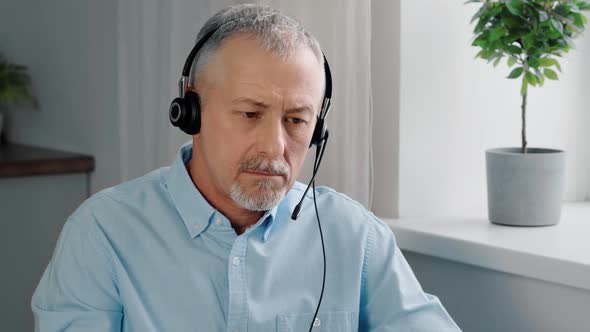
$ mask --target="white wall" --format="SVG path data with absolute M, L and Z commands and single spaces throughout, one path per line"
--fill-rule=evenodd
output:
M 399 208 L 400 216 L 431 215 L 481 215 L 486 213 L 486 197 L 484 151 L 488 148 L 504 146 L 520 146 L 520 98 L 518 81 L 505 79 L 509 71 L 504 63 L 496 68 L 473 56 L 479 51 L 471 46 L 473 26 L 468 22 L 477 9 L 477 5 L 464 5 L 462 1 L 417 0 L 401 2 L 401 61 L 400 166 Z M 568 153 L 566 171 L 565 200 L 589 199 L 590 133 L 586 128 L 590 120 L 588 87 L 590 83 L 590 68 L 584 60 L 590 58 L 590 32 L 577 42 L 577 49 L 569 53 L 561 63 L 564 72 L 559 81 L 548 81 L 543 88 L 529 89 L 528 120 L 528 147 L 548 147 L 564 149 Z
M 203 24 L 206 10 L 192 10 L 192 20 L 177 10 L 179 1 L 141 0 L 118 1 L 118 21 L 119 25 L 116 48 L 118 56 L 117 81 L 119 91 L 117 108 L 119 113 L 121 180 L 127 180 L 142 176 L 152 170 L 170 164 L 181 144 L 187 141 L 191 138 L 169 124 L 168 110 L 171 100 L 178 95 L 177 84 L 182 66 L 181 62 L 189 51 L 196 33 L 192 31 L 176 31 L 174 21 L 195 24 Z
M 117 183 L 120 179 L 119 140 L 116 74 L 117 62 L 116 54 L 117 30 L 117 0 L 95 1 L 62 0 L 58 6 L 52 2 L 36 0 L 0 1 L 0 51 L 10 59 L 28 67 L 33 81 L 33 91 L 39 101 L 39 110 L 11 112 L 7 136 L 10 141 L 89 154 L 96 158 L 96 169 L 91 178 L 92 192 Z

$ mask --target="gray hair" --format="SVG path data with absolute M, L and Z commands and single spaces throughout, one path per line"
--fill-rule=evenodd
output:
M 192 64 L 189 80 L 189 86 L 193 86 L 210 58 L 221 45 L 224 40 L 236 34 L 245 32 L 254 34 L 264 48 L 273 52 L 283 58 L 287 58 L 295 48 L 304 45 L 309 47 L 316 56 L 323 69 L 324 60 L 319 43 L 316 38 L 304 30 L 300 22 L 283 14 L 279 10 L 266 6 L 254 4 L 241 4 L 228 7 L 218 12 L 207 21 L 198 34 L 196 42 L 209 32 L 216 30 L 199 51 Z

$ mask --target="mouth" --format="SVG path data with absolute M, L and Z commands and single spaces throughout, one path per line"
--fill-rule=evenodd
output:
M 275 173 L 271 173 L 255 171 L 242 171 L 245 173 L 256 176 L 271 177 L 284 177 L 284 175 Z

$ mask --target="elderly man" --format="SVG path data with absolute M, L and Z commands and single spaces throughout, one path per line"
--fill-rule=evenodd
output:
M 192 71 L 187 85 L 181 84 L 181 97 L 171 105 L 171 120 L 192 135 L 192 142 L 183 146 L 172 166 L 156 170 L 142 177 L 99 192 L 83 203 L 65 223 L 52 258 L 33 296 L 32 305 L 37 331 L 298 331 L 460 331 L 435 296 L 424 293 L 399 249 L 389 228 L 359 204 L 328 188 L 320 187 L 307 193 L 299 218 L 291 218 L 294 208 L 301 200 L 307 186 L 295 181 L 309 148 L 325 97 L 329 76 L 317 41 L 294 20 L 266 6 L 239 5 L 220 11 L 207 22 L 199 34 L 198 42 L 206 38 L 194 62 L 187 61 Z M 318 209 L 324 236 L 317 229 L 315 203 Z M 326 143 L 320 129 L 319 147 Z M 179 125 L 176 121 L 181 117 L 189 118 Z

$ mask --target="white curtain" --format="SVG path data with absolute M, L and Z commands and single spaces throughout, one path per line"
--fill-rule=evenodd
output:
M 142 175 L 152 169 L 166 165 L 171 161 L 179 146 L 191 138 L 169 125 L 167 114 L 169 103 L 178 94 L 177 84 L 182 66 L 200 28 L 212 14 L 228 5 L 252 1 L 206 0 L 193 1 L 189 0 L 162 1 L 158 0 L 120 0 L 119 5 L 119 90 L 122 178 L 124 180 Z M 370 208 L 372 197 L 372 102 L 370 56 L 371 44 L 371 2 L 352 0 L 270 0 L 256 2 L 271 5 L 300 20 L 308 31 L 317 37 L 332 69 L 333 83 L 332 109 L 328 119 L 330 139 L 316 183 L 329 186 L 349 196 Z M 314 151 L 310 151 L 306 164 L 298 180 L 308 183 Z
M 142 175 L 167 163 L 167 156 L 170 149 L 169 142 L 170 132 L 167 121 L 168 98 L 172 95 L 172 87 L 169 79 L 172 75 L 172 69 L 169 64 L 171 43 L 171 23 L 170 6 L 158 0 L 119 0 L 118 73 L 119 128 L 121 140 L 121 180 L 128 180 Z

